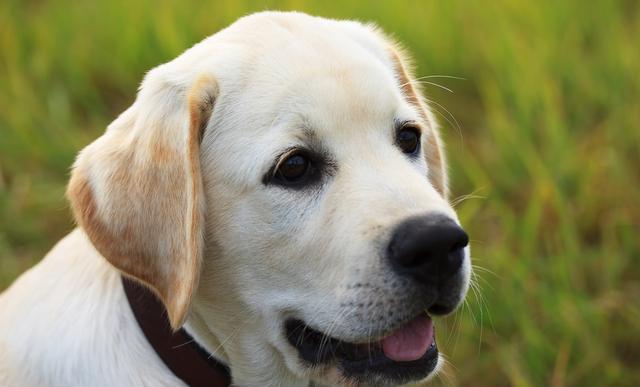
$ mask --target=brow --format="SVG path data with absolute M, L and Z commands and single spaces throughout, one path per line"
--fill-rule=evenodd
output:
M 263 177 L 263 182 L 265 185 L 275 172 L 276 167 L 283 157 L 297 149 L 304 150 L 310 154 L 316 162 L 324 166 L 325 172 L 330 174 L 334 174 L 337 167 L 335 160 L 328 149 L 321 141 L 316 133 L 307 120 L 304 120 L 302 125 L 297 129 L 290 136 L 296 140 L 287 146 L 280 148 L 273 152 L 271 159 L 271 165 L 268 171 Z

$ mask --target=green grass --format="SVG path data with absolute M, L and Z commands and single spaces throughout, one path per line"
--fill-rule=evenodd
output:
M 634 1 L 599 1 L 527 2 L 504 0 L 490 2 L 438 1 L 411 2 L 239 1 L 196 1 L 22 2 L 6 0 L 0 3 L 0 290 L 36 261 L 73 226 L 63 194 L 70 166 L 77 151 L 100 134 L 111 120 L 131 103 L 145 71 L 172 58 L 191 45 L 247 13 L 268 8 L 297 9 L 324 16 L 375 21 L 406 44 L 415 57 L 419 75 L 450 75 L 466 79 L 429 78 L 453 90 L 453 94 L 426 83 L 425 93 L 436 102 L 448 148 L 454 198 L 473 193 L 456 207 L 470 233 L 481 299 L 470 294 L 467 307 L 439 327 L 439 341 L 454 365 L 449 373 L 456 384 L 479 386 L 569 386 L 640 385 L 640 48 L 640 6 Z

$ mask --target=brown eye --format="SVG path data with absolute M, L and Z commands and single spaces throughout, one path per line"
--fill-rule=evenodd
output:
M 279 166 L 276 172 L 275 177 L 287 183 L 294 183 L 300 181 L 306 176 L 310 166 L 310 162 L 308 158 L 301 154 L 293 154 L 283 161 Z
M 409 154 L 414 154 L 418 150 L 420 142 L 419 143 L 420 134 L 417 128 L 411 127 L 404 127 L 398 131 L 396 141 L 397 144 L 404 153 Z

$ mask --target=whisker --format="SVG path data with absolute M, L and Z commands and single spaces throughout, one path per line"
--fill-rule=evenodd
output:
M 480 271 L 484 273 L 490 274 L 497 277 L 501 277 L 499 275 L 491 270 L 481 266 L 474 264 L 472 264 L 473 269 L 476 270 Z
M 454 335 L 454 342 L 452 352 L 452 356 L 456 352 L 460 337 L 461 333 L 461 328 L 460 330 L 461 324 L 461 319 L 460 322 L 458 326 L 456 327 Z M 468 305 L 467 303 L 467 307 L 469 307 Z
M 478 322 L 476 318 L 475 314 L 472 309 L 465 297 L 465 306 L 467 306 L 469 312 L 472 318 L 474 325 L 478 325 Z M 473 280 L 470 280 L 470 288 L 474 294 L 475 296 L 475 290 Z
M 422 76 L 415 79 L 418 80 L 433 78 L 444 78 L 462 80 L 468 80 L 465 78 L 456 76 L 444 75 L 439 75 L 438 74 L 434 75 Z
M 479 320 L 480 322 L 479 326 L 480 330 L 479 334 L 478 351 L 480 353 L 482 343 L 483 333 L 483 301 L 480 295 L 480 290 L 477 283 L 474 278 L 471 282 L 470 285 L 475 298 L 479 305 L 480 311 L 480 316 Z M 475 277 L 475 273 L 474 273 L 472 278 Z
M 338 314 L 332 321 L 327 330 L 324 334 L 317 352 L 316 357 L 318 362 L 320 361 L 320 357 L 326 345 L 328 345 L 330 341 L 332 332 L 337 325 L 338 321 L 341 320 L 346 311 L 344 308 Z M 333 347 L 332 349 L 332 355 L 335 355 Z
M 214 354 L 218 353 L 224 346 L 227 342 L 233 338 L 240 330 L 242 326 L 242 324 L 237 324 L 236 328 L 225 338 L 212 350 L 208 357 L 209 358 L 213 358 Z M 242 320 L 243 320 L 242 323 L 246 322 L 250 317 L 245 316 Z
M 372 326 L 370 324 L 369 327 L 367 331 L 367 356 L 370 362 L 371 362 L 372 357 L 371 356 L 371 330 Z M 376 320 L 375 319 L 375 311 L 374 314 L 373 319 L 370 319 L 370 321 L 378 321 Z M 378 330 L 377 328 L 376 331 Z
M 454 92 L 453 90 L 449 88 L 434 82 L 421 80 L 420 81 L 416 80 L 417 83 L 424 84 L 429 84 L 440 88 L 449 92 L 453 94 Z
M 456 370 L 455 366 L 442 354 L 440 354 L 442 365 L 439 370 L 440 371 L 436 374 L 436 378 L 440 381 L 442 385 L 447 386 L 456 386 L 454 373 Z
M 478 189 L 469 194 L 459 196 L 455 199 L 451 200 L 450 205 L 455 208 L 456 207 L 463 202 L 470 199 L 486 199 L 486 196 L 476 195 L 475 193 L 479 191 L 481 189 Z
M 479 281 L 476 281 L 476 286 L 478 287 L 479 293 L 481 300 L 481 307 L 486 308 L 487 314 L 487 318 L 488 318 L 491 329 L 495 332 L 495 327 L 494 327 L 488 303 L 483 293 L 480 291 L 481 289 L 479 285 Z M 475 273 L 474 271 L 474 277 L 478 280 L 482 280 L 489 288 L 493 290 L 493 289 L 492 285 L 481 276 L 480 273 Z M 497 276 L 495 273 L 488 271 L 492 274 Z
M 459 123 L 452 113 L 445 107 L 441 104 L 432 99 L 426 98 L 427 102 L 435 105 L 443 109 L 453 121 L 449 120 L 446 115 L 442 115 L 448 123 L 452 126 L 457 130 L 460 137 L 462 143 L 464 144 L 464 138 L 463 136 L 461 127 Z

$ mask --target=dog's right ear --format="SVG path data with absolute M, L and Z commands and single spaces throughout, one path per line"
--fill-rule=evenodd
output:
M 111 264 L 127 275 L 145 284 L 158 295 L 166 307 L 172 327 L 177 330 L 185 321 L 193 293 L 197 286 L 200 272 L 203 238 L 204 198 L 200 173 L 199 152 L 200 138 L 210 116 L 218 90 L 214 78 L 208 75 L 188 79 L 183 75 L 168 74 L 165 65 L 150 72 L 145 79 L 134 104 L 111 124 L 103 135 L 83 150 L 76 160 L 67 192 L 77 221 L 87 234 L 95 247 Z

